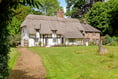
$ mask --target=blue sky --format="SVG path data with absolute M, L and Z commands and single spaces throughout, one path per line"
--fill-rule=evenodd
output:
M 60 6 L 62 6 L 64 10 L 65 13 L 66 11 L 66 4 L 65 0 L 57 0 L 60 2 Z

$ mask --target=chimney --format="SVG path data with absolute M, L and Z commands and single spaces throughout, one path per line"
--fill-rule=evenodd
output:
M 59 9 L 57 12 L 57 17 L 64 18 L 64 13 L 63 9 Z
M 82 23 L 86 24 L 86 19 L 82 19 Z

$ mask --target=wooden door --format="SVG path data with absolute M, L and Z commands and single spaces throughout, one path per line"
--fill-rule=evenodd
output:
M 29 43 L 28 40 L 24 40 L 24 46 L 27 47 L 28 47 Z

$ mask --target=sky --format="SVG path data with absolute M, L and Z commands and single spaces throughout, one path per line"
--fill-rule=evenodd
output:
M 60 2 L 60 6 L 62 6 L 64 10 L 65 13 L 66 11 L 66 5 L 67 5 L 65 1 L 66 0 L 57 0 Z

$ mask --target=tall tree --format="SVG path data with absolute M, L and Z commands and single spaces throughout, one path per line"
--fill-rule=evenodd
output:
M 13 47 L 17 46 L 20 42 L 20 26 L 22 22 L 28 14 L 43 14 L 41 12 L 37 11 L 32 7 L 30 6 L 26 6 L 22 5 L 18 8 L 14 9 L 12 9 L 13 13 L 11 14 L 15 16 L 13 18 L 12 16 L 11 25 L 10 23 L 8 28 L 10 35 L 9 36 L 9 40 L 10 46 L 14 46 Z
M 52 16 L 56 15 L 56 11 L 60 8 L 58 0 L 39 0 L 42 5 L 43 6 L 38 8 L 40 12 L 44 13 L 42 14 L 45 15 Z
M 14 16 L 16 18 L 20 21 L 22 22 L 28 14 L 42 14 L 42 12 L 38 11 L 36 11 L 33 7 L 29 6 L 27 6 L 21 5 L 20 7 L 16 9 L 12 9 L 13 13 L 12 13 Z
M 103 1 L 101 0 L 66 0 L 67 4 L 67 10 L 66 15 L 71 17 L 74 18 L 79 18 L 83 17 L 84 14 L 88 12 L 88 11 L 92 6 L 92 4 L 98 1 Z
M 110 14 L 112 18 L 110 20 L 110 25 L 112 28 L 113 29 L 112 32 L 111 36 L 117 36 L 118 38 L 118 23 L 117 25 L 118 19 L 118 0 L 113 0 L 109 1 L 109 6 L 113 8 L 112 9 L 109 14 Z
M 20 40 L 20 30 L 21 20 L 19 20 L 15 17 L 13 17 L 11 21 L 11 24 L 9 24 L 8 28 L 10 36 L 9 34 L 9 42 L 10 46 L 15 46 L 19 44 Z
M 95 3 L 93 6 L 85 16 L 85 18 L 86 18 L 88 23 L 93 26 L 101 30 L 102 34 L 103 35 L 108 34 L 112 36 L 118 36 L 118 29 L 117 31 L 118 28 L 116 23 L 118 22 L 118 5 L 117 7 L 118 3 L 118 0 L 109 0 L 109 1 L 104 3 L 100 2 Z
M 34 0 L 0 0 L 0 11 L 1 9 L 0 16 L 0 79 L 7 79 L 8 74 L 9 76 L 8 71 L 8 61 L 9 57 L 8 56 L 9 50 L 9 46 L 8 39 L 9 33 L 7 27 L 11 21 L 12 15 L 12 11 L 13 13 L 12 9 L 15 8 L 16 8 L 21 5 L 30 5 L 39 7 L 40 3 L 36 1 L 35 3 Z

